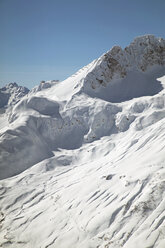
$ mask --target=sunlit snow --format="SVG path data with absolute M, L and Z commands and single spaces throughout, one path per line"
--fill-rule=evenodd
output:
M 165 100 L 165 40 L 151 36 L 137 37 L 124 51 L 117 46 L 70 77 L 62 82 L 47 81 L 45 87 L 43 83 L 29 92 L 25 92 L 19 97 L 16 90 L 12 91 L 7 87 L 1 94 L 9 94 L 7 100 L 1 104 L 0 127 L 0 247 L 23 248 L 120 248 L 165 248 Z

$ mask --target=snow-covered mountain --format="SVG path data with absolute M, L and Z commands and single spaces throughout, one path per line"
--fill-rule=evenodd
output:
M 0 116 L 0 224 L 0 243 L 1 247 L 69 248 L 116 248 L 120 247 L 129 248 L 150 248 L 165 248 L 165 202 L 164 198 L 165 186 L 165 142 L 164 138 L 165 126 L 165 40 L 150 35 L 146 35 L 135 39 L 130 45 L 123 50 L 116 46 L 63 82 L 53 81 L 43 82 L 25 95 L 15 104 L 10 104 L 10 108 Z
M 21 86 L 18 86 L 17 83 L 9 83 L 4 87 L 0 89 L 0 108 L 8 107 L 17 103 L 21 98 L 27 94 L 28 94 L 29 90 L 25 87 Z

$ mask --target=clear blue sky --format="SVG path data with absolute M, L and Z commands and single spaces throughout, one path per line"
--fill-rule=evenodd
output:
M 63 80 L 75 72 L 82 67 L 101 55 L 115 45 L 126 46 L 137 36 L 145 34 L 153 34 L 159 37 L 165 38 L 165 0 L 0 0 L 0 87 L 9 82 L 16 82 L 30 88 L 38 84 L 42 80 L 47 80 L 56 79 Z

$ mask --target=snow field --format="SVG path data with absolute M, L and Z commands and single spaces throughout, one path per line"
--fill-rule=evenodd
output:
M 63 82 L 47 82 L 36 87 L 20 100 L 17 87 L 13 89 L 13 85 L 4 89 L 6 93 L 10 93 L 9 102 L 10 108 L 4 107 L 0 116 L 0 247 L 24 248 L 117 248 L 121 247 L 128 248 L 165 248 L 165 229 L 164 225 L 165 215 L 165 157 L 164 153 L 165 143 L 164 135 L 165 131 L 165 85 L 164 50 L 165 41 L 151 36 L 136 38 L 132 44 L 123 50 L 117 46 Z

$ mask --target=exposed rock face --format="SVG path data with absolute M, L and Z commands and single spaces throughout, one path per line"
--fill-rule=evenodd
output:
M 126 77 L 131 71 L 145 72 L 149 69 L 154 66 L 159 66 L 160 68 L 165 65 L 165 40 L 161 38 L 157 38 L 152 35 L 145 35 L 147 36 L 138 37 L 127 47 L 123 50 L 120 46 L 115 46 L 109 51 L 99 58 L 95 63 L 95 67 L 88 73 L 84 79 L 83 84 L 83 89 L 85 92 L 90 94 L 91 89 L 97 92 L 99 88 L 105 87 L 109 84 L 115 80 L 119 80 Z
M 158 93 L 162 88 L 161 83 L 155 80 L 162 75 L 161 74 L 158 67 L 164 68 L 165 60 L 164 50 L 165 46 L 165 41 L 151 36 L 138 37 L 128 47 L 123 50 L 118 46 L 114 47 L 108 52 L 95 61 L 83 68 L 76 76 L 62 82 L 54 81 L 43 81 L 36 87 L 29 92 L 28 96 L 19 101 L 24 95 L 28 93 L 28 88 L 20 87 L 16 84 L 9 84 L 1 90 L 6 98 L 2 100 L 3 106 L 7 104 L 14 106 L 8 110 L 8 121 L 12 126 L 17 125 L 14 132 L 6 130 L 1 138 L 1 142 L 0 147 L 1 151 L 0 164 L 4 169 L 9 163 L 8 158 L 12 158 L 12 168 L 17 166 L 17 173 L 18 173 L 47 157 L 51 156 L 53 150 L 62 149 L 75 149 L 80 147 L 85 143 L 89 143 L 104 136 L 109 136 L 118 132 L 125 132 L 136 119 L 134 114 L 123 114 L 120 104 L 124 101 L 143 96 L 152 96 Z M 20 150 L 22 154 L 31 154 L 28 156 L 19 158 Z M 136 130 L 141 128 L 141 123 L 136 125 Z M 154 115 L 154 119 L 158 119 L 158 115 Z M 9 176 L 13 175 L 13 171 L 10 171 Z M 72 136 L 72 142 L 69 141 Z M 160 117 L 164 116 L 164 112 Z M 12 157 L 10 153 L 14 154 Z
M 42 82 L 21 99 L 26 92 L 19 91 L 18 86 L 14 84 L 4 87 L 1 91 L 1 101 L 6 108 L 0 108 L 0 247 L 21 248 L 47 248 L 64 248 L 68 247 L 79 248 L 122 248 L 165 248 L 165 210 L 165 141 L 164 137 L 165 129 L 165 76 L 164 53 L 164 40 L 150 36 L 138 37 L 129 47 L 123 50 L 117 46 L 113 47 L 110 51 L 81 69 L 76 73 L 62 82 L 50 81 Z
M 130 46 L 125 48 L 125 50 L 129 55 L 130 53 L 130 57 L 133 57 L 133 64 L 135 64 L 139 70 L 145 71 L 148 68 L 156 64 L 159 65 L 165 65 L 165 40 L 161 38 L 157 38 L 152 35 L 147 35 L 149 36 L 137 37 L 130 45 Z
M 33 88 L 30 92 L 31 93 L 35 93 L 39 91 L 43 91 L 42 90 L 50 88 L 54 85 L 60 82 L 58 81 L 60 80 L 56 80 L 46 81 L 42 80 L 39 85 Z

